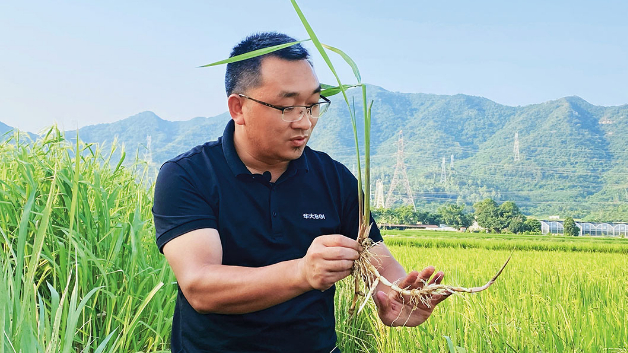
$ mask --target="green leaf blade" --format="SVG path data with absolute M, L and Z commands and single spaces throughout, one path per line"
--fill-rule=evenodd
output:
M 354 75 L 356 78 L 358 83 L 361 83 L 361 75 L 358 68 L 356 63 L 353 61 L 354 60 L 341 50 L 337 48 L 324 44 L 322 44 L 323 47 L 340 55 L 347 63 L 352 68 Z
M 208 67 L 237 62 L 264 55 L 295 45 L 299 44 L 306 41 L 309 41 L 310 39 L 303 40 L 282 44 L 264 48 L 256 50 L 242 54 L 212 63 L 200 66 L 198 67 L 201 68 Z

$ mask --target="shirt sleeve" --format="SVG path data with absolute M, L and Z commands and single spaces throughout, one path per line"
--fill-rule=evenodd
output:
M 156 242 L 161 253 L 165 244 L 176 237 L 197 229 L 210 228 L 217 229 L 217 220 L 215 212 L 207 201 L 201 194 L 184 169 L 175 162 L 169 161 L 161 167 L 155 184 L 154 203 L 152 209 L 156 231 Z
M 357 236 L 359 223 L 359 206 L 357 190 L 357 179 L 344 165 L 340 165 L 341 181 L 341 193 L 343 196 L 343 209 L 342 234 L 356 240 Z M 383 241 L 380 231 L 371 214 L 370 217 L 370 223 L 372 224 L 369 236 L 374 242 L 378 242 Z

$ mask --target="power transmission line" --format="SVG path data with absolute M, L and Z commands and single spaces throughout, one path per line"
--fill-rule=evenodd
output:
M 399 131 L 398 147 L 397 156 L 397 161 L 394 172 L 393 177 L 389 191 L 386 200 L 385 204 L 386 208 L 390 208 L 394 202 L 393 197 L 395 189 L 399 183 L 401 177 L 401 181 L 405 187 L 407 195 L 405 199 L 406 203 L 413 206 L 413 207 L 416 212 L 416 208 L 411 188 L 409 182 L 404 161 L 404 149 L 403 136 L 402 131 Z

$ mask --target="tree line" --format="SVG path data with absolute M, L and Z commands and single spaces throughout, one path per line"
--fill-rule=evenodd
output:
M 488 232 L 499 233 L 541 233 L 541 224 L 539 220 L 525 216 L 514 202 L 506 201 L 500 205 L 492 199 L 488 198 L 473 205 L 474 212 L 466 212 L 466 205 L 450 203 L 439 207 L 435 213 L 427 211 L 415 210 L 413 206 L 403 206 L 395 208 L 377 208 L 372 211 L 373 216 L 378 223 L 411 225 L 415 224 L 428 224 L 437 225 L 444 224 L 458 229 L 470 227 L 476 220 L 480 227 L 485 228 Z

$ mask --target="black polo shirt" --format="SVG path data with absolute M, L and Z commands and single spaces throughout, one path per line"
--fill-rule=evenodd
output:
M 251 174 L 237 155 L 233 142 L 234 123 L 230 120 L 222 137 L 216 141 L 205 143 L 167 162 L 161 167 L 155 188 L 155 197 L 153 211 L 159 250 L 171 239 L 196 229 L 211 228 L 218 230 L 222 244 L 224 265 L 259 267 L 303 257 L 314 238 L 321 235 L 337 233 L 356 239 L 358 219 L 357 181 L 347 168 L 324 153 L 306 147 L 301 157 L 290 162 L 288 168 L 274 184 L 270 182 L 270 174 Z M 330 352 L 336 343 L 334 308 L 334 286 L 324 292 L 314 290 L 267 309 L 242 315 L 200 314 L 193 309 L 179 289 L 173 321 L 172 338 L 172 352 Z M 375 225 L 370 233 L 374 241 L 382 241 L 379 231 Z

